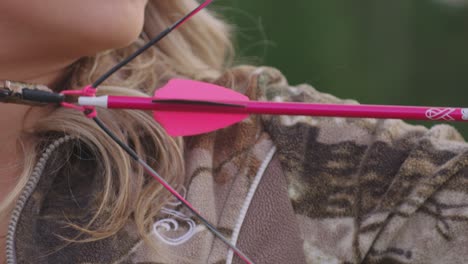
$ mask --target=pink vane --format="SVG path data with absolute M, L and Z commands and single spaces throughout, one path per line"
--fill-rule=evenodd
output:
M 153 104 L 161 104 L 182 103 L 186 111 L 154 111 L 154 117 L 166 130 L 170 135 L 177 136 L 192 135 L 206 133 L 238 123 L 248 117 L 249 113 L 230 113 L 222 110 L 218 111 L 214 107 L 213 111 L 199 111 L 190 108 L 190 106 L 205 105 L 209 102 L 223 101 L 248 102 L 248 97 L 228 89 L 210 84 L 201 82 L 196 82 L 189 80 L 172 80 L 164 87 L 156 91 Z M 220 107 L 221 105 L 209 105 Z M 174 99 L 178 101 L 171 101 Z
M 468 108 L 406 106 L 372 105 L 315 104 L 311 103 L 251 101 L 245 96 L 232 90 L 213 84 L 190 80 L 174 79 L 157 91 L 154 97 L 133 97 L 117 96 L 79 97 L 79 104 L 83 106 L 98 106 L 108 108 L 154 110 L 154 117 L 167 131 L 171 136 L 185 136 L 205 133 L 229 126 L 245 119 L 251 114 L 323 116 L 330 117 L 366 118 L 379 118 L 419 120 L 458 121 L 468 121 Z

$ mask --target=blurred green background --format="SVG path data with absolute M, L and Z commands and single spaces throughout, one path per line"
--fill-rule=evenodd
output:
M 308 83 L 322 91 L 330 93 L 342 98 L 352 98 L 367 104 L 431 105 L 438 106 L 468 106 L 468 73 L 468 0 L 423 0 L 419 1 L 397 0 L 363 0 L 359 1 L 339 0 L 302 0 L 290 1 L 264 0 L 216 0 L 213 8 L 218 11 L 236 27 L 238 54 L 245 61 L 277 67 L 286 75 L 291 84 Z M 468 124 L 450 123 L 457 127 L 466 139 L 468 139 Z M 431 126 L 435 122 L 423 122 L 424 125 Z

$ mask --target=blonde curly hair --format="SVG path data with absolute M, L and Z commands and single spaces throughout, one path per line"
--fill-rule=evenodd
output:
M 94 213 L 91 220 L 85 227 L 69 223 L 87 236 L 82 241 L 90 241 L 102 239 L 113 235 L 132 219 L 135 223 L 141 236 L 146 238 L 149 229 L 168 195 L 156 181 L 149 179 L 142 169 L 134 164 L 129 156 L 124 152 L 90 120 L 77 111 L 57 107 L 26 134 L 35 136 L 38 140 L 31 144 L 24 144 L 25 158 L 24 170 L 15 188 L 0 205 L 1 213 L 11 208 L 32 172 L 41 144 L 41 135 L 64 134 L 72 136 L 87 146 L 99 161 L 102 171 L 96 171 L 95 177 L 101 177 L 102 191 L 96 198 L 96 207 L 89 210 Z M 171 77 L 178 76 L 207 81 L 214 80 L 226 69 L 233 54 L 229 26 L 211 12 L 204 10 L 107 80 L 99 89 L 100 93 L 109 94 L 145 96 L 152 93 L 155 88 L 164 85 Z M 99 110 L 99 116 L 120 138 L 131 144 L 134 149 L 172 185 L 180 187 L 184 182 L 183 144 L 181 139 L 168 136 L 165 132 L 152 118 L 151 114 L 141 111 L 119 110 Z M 183 0 L 173 1 L 149 0 L 146 10 L 144 29 L 139 39 L 127 48 L 106 51 L 91 57 L 82 58 L 71 66 L 63 87 L 70 89 L 79 89 L 85 85 L 90 84 L 117 62 L 124 58 L 175 21 L 195 8 L 199 4 L 194 0 Z M 105 215 L 105 221 L 94 224 Z

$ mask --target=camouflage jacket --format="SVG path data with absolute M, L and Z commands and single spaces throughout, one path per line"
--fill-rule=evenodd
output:
M 209 134 L 187 138 L 185 154 L 187 177 L 186 198 L 213 224 L 256 263 L 465 263 L 468 257 L 468 146 L 454 129 L 446 125 L 439 125 L 429 129 L 419 126 L 412 126 L 398 120 L 355 119 L 283 116 L 253 116 L 241 123 Z M 131 223 L 114 236 L 97 242 L 73 244 L 62 247 L 56 234 L 63 226 L 69 216 L 76 212 L 86 212 L 86 203 L 92 196 L 92 181 L 68 180 L 75 193 L 70 193 L 71 188 L 63 185 L 62 173 L 50 170 L 65 161 L 53 154 L 54 150 L 74 143 L 72 139 L 66 137 L 56 141 L 46 149 L 18 202 L 12 217 L 7 238 L 7 263 L 243 263 L 228 248 L 195 219 L 191 218 L 183 208 L 175 204 L 168 205 L 161 213 L 161 219 L 155 223 L 152 237 L 165 251 L 176 258 L 163 260 L 160 255 L 139 239 Z M 290 86 L 279 72 L 270 68 L 255 68 L 243 66 L 231 70 L 216 82 L 221 85 L 232 87 L 256 100 L 293 101 L 327 103 L 355 103 L 318 92 L 308 85 Z M 84 160 L 82 167 L 91 169 Z

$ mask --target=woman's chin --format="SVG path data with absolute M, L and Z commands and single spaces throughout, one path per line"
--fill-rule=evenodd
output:
M 105 43 L 107 47 L 106 49 L 114 49 L 126 47 L 128 46 L 137 40 L 141 33 L 141 27 L 140 29 L 118 30 L 113 34 L 109 34 L 107 40 L 103 40 Z
M 127 26 L 121 27 L 114 26 L 110 27 L 102 27 L 98 30 L 88 31 L 83 33 L 80 37 L 75 40 L 77 50 L 84 49 L 79 52 L 84 53 L 80 55 L 93 55 L 101 51 L 126 47 L 130 45 L 137 40 L 141 33 L 142 29 L 142 25 L 138 26 L 131 27 Z M 83 42 L 88 44 L 86 45 L 82 45 Z

